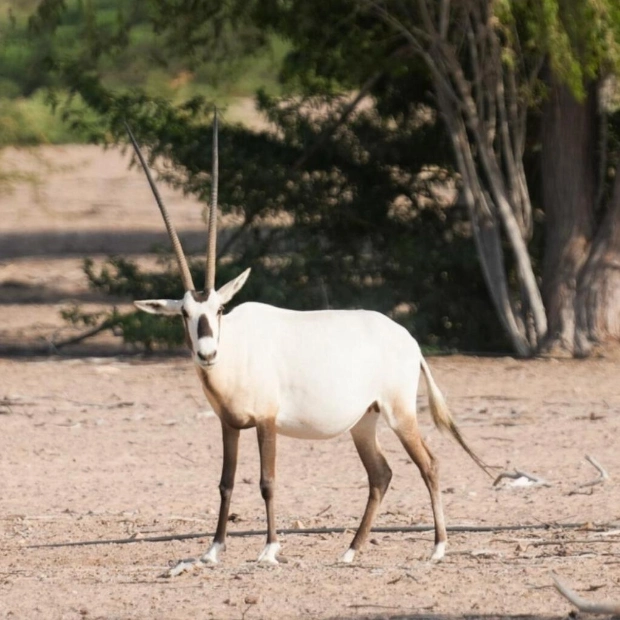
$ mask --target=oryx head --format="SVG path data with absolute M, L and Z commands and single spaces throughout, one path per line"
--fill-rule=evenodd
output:
M 162 299 L 134 301 L 138 308 L 151 314 L 172 315 L 180 314 L 183 318 L 187 343 L 191 350 L 194 362 L 205 369 L 216 364 L 220 338 L 221 320 L 225 304 L 239 291 L 247 279 L 250 269 L 246 269 L 243 273 L 215 291 L 216 235 L 218 179 L 217 117 L 217 111 L 214 117 L 212 191 L 209 213 L 205 289 L 202 293 L 195 290 L 188 264 L 176 232 L 137 143 L 130 129 L 126 127 L 138 158 L 142 165 L 164 220 L 178 263 L 185 291 L 183 298 L 179 300 Z

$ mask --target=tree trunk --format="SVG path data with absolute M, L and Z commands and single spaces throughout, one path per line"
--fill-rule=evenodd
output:
M 578 281 L 576 301 L 577 319 L 575 339 L 575 353 L 579 356 L 586 356 L 594 345 L 618 344 L 620 340 L 620 164 L 617 169 L 611 199 L 593 242 L 591 252 Z
M 548 337 L 543 346 L 544 351 L 574 353 L 577 285 L 580 273 L 587 260 L 593 233 L 594 220 L 593 213 L 596 197 L 596 92 L 594 86 L 588 89 L 584 103 L 577 102 L 567 87 L 552 80 L 549 89 L 549 96 L 543 108 L 542 129 L 542 152 L 543 198 L 546 217 L 546 233 L 542 291 L 548 319 Z
M 490 197 L 482 188 L 464 122 L 443 89 L 440 82 L 435 81 L 435 89 L 442 114 L 449 131 L 457 164 L 463 184 L 463 193 L 470 216 L 474 238 L 485 281 L 499 318 L 514 349 L 521 358 L 531 356 L 535 348 L 527 339 L 525 326 L 514 309 L 514 305 L 511 300 L 503 252 L 499 218 L 495 214 Z

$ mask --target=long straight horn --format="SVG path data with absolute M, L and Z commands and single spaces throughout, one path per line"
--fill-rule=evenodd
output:
M 180 271 L 183 284 L 186 291 L 191 291 L 195 290 L 190 271 L 179 239 L 166 208 L 151 175 L 148 167 L 135 138 L 128 124 L 125 121 L 125 126 L 130 138 L 137 156 L 143 168 L 150 186 L 160 210 L 176 256 Z
M 217 107 L 214 111 L 213 132 L 212 176 L 211 199 L 208 223 L 208 237 L 206 263 L 205 286 L 205 291 L 213 290 L 215 286 L 216 251 L 217 233 L 217 215 L 218 193 L 218 178 L 219 174 L 218 159 L 218 122 Z

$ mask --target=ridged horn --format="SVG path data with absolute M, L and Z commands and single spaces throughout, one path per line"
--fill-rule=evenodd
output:
M 136 140 L 128 124 L 124 121 L 125 126 L 134 148 L 136 154 L 142 166 L 161 213 L 171 242 L 177 259 L 183 284 L 186 291 L 191 291 L 195 290 L 188 264 L 179 239 L 166 208 L 152 177 L 149 169 Z
M 218 121 L 217 108 L 214 109 L 213 132 L 212 161 L 211 200 L 209 211 L 208 228 L 208 237 L 206 259 L 205 288 L 205 293 L 215 288 L 216 249 L 217 237 L 217 216 L 218 194 L 218 178 L 219 174 L 218 157 Z

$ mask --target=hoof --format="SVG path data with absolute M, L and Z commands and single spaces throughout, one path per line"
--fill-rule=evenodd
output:
M 430 558 L 431 561 L 436 562 L 440 561 L 444 558 L 445 552 L 446 542 L 440 542 L 435 545 L 433 552 Z
M 261 553 L 258 558 L 258 562 L 265 564 L 275 565 L 279 563 L 276 557 L 281 548 L 279 542 L 267 544 Z
M 214 542 L 210 547 L 206 553 L 201 557 L 201 561 L 206 563 L 215 564 L 219 563 L 219 556 L 220 552 L 225 550 L 225 543 L 220 543 Z
M 340 562 L 350 564 L 353 560 L 355 556 L 356 552 L 356 550 L 349 548 L 343 555 L 340 559 Z

